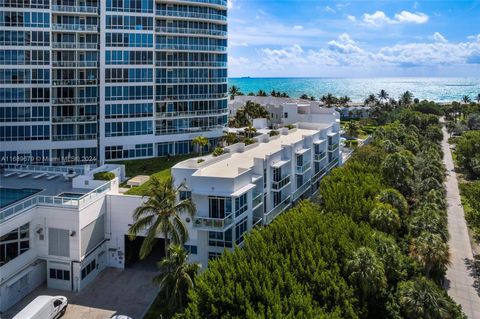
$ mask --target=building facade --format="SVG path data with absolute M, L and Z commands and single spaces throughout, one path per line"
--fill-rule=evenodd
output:
M 187 160 L 172 167 L 172 174 L 176 183 L 181 189 L 180 198 L 191 198 L 197 209 L 196 215 L 192 220 L 186 219 L 189 230 L 189 240 L 186 246 L 191 252 L 190 259 L 207 266 L 208 260 L 218 256 L 226 249 L 233 249 L 234 245 L 242 246 L 244 235 L 257 225 L 267 225 L 279 215 L 300 200 L 308 198 L 318 190 L 321 179 L 333 168 L 341 165 L 341 155 L 339 146 L 340 130 L 339 123 L 333 122 L 329 124 L 307 123 L 296 123 L 296 129 L 281 128 L 277 136 L 261 135 L 255 138 L 256 143 L 251 145 L 236 144 L 226 148 L 226 153 L 217 157 L 208 157 L 201 161 L 194 159 Z
M 2 163 L 50 163 L 62 165 L 96 163 L 119 159 L 129 159 L 188 153 L 192 150 L 191 139 L 200 134 L 209 138 L 214 145 L 227 121 L 227 0 L 32 0 L 26 1 L 0 0 L 0 158 Z

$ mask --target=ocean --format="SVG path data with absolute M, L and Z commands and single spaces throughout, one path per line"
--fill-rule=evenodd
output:
M 460 101 L 467 94 L 473 101 L 480 92 L 480 78 L 373 78 L 363 79 L 357 78 L 353 79 L 337 78 L 230 78 L 228 83 L 229 87 L 235 85 L 239 87 L 243 93 L 256 92 L 261 89 L 269 93 L 273 90 L 285 92 L 292 97 L 298 97 L 303 94 L 314 95 L 318 100 L 323 94 L 331 93 L 337 96 L 348 96 L 354 102 L 363 102 L 368 95 L 372 93 L 377 94 L 381 89 L 385 89 L 391 97 L 398 99 L 401 94 L 407 90 L 413 93 L 414 97 L 421 99 L 425 99 L 440 102 Z

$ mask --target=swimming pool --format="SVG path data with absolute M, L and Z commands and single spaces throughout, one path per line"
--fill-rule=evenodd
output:
M 67 198 L 78 199 L 84 196 L 86 194 L 80 193 L 76 193 L 64 192 L 56 196 L 58 197 L 62 197 Z
M 41 189 L 30 189 L 26 188 L 24 189 L 20 189 L 8 188 L 0 187 L 0 208 L 2 208 L 13 203 L 30 196 L 41 191 Z

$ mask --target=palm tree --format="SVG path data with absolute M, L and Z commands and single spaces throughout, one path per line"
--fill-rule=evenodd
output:
M 256 132 L 256 129 L 252 126 L 250 125 L 244 129 L 245 134 L 247 138 L 251 138 Z
M 229 89 L 230 99 L 233 100 L 235 96 L 242 95 L 244 94 L 241 94 L 240 88 L 234 85 L 232 85 Z
M 165 246 L 166 252 L 170 240 L 176 244 L 184 244 L 188 239 L 188 230 L 180 215 L 186 212 L 192 219 L 195 214 L 196 210 L 194 203 L 189 199 L 177 200 L 180 189 L 185 187 L 183 183 L 179 186 L 175 188 L 173 179 L 171 176 L 162 181 L 155 177 L 151 178 L 151 186 L 149 191 L 148 198 L 142 205 L 136 208 L 133 214 L 134 222 L 130 228 L 128 233 L 131 240 L 134 240 L 139 233 L 146 234 L 140 249 L 139 256 L 142 260 L 150 253 L 155 243 L 157 236 L 162 235 L 165 239 Z
M 264 91 L 260 89 L 257 94 L 257 96 L 267 96 L 265 91 Z
M 310 98 L 309 97 L 307 94 L 302 94 L 300 97 L 300 99 L 306 100 Z
M 378 292 L 386 287 L 387 283 L 383 264 L 374 251 L 366 247 L 360 247 L 353 255 L 351 259 L 346 262 L 346 272 L 351 283 L 355 285 L 359 290 L 362 301 Z
M 161 291 L 166 293 L 168 300 L 168 307 L 171 312 L 182 312 L 187 302 L 187 292 L 194 287 L 194 280 L 201 267 L 201 265 L 197 263 L 188 263 L 188 252 L 180 245 L 171 245 L 168 249 L 168 256 L 158 263 L 161 273 L 152 280 L 160 286 Z
M 389 95 L 383 88 L 377 95 L 378 98 L 383 102 L 387 101 L 389 97 Z
M 477 104 L 479 104 L 480 106 L 480 92 L 476 97 Z
M 464 104 L 469 104 L 471 102 L 471 98 L 469 96 L 465 95 L 466 96 L 463 96 L 462 100 Z
M 346 127 L 348 135 L 351 137 L 355 137 L 358 135 L 359 127 L 357 122 L 355 121 L 350 121 L 347 123 L 347 127 Z
M 428 278 L 432 269 L 435 268 L 441 269 L 448 265 L 449 261 L 449 251 L 448 246 L 442 239 L 440 235 L 426 232 L 423 232 L 419 237 L 412 239 L 410 247 L 410 255 L 420 263 L 424 268 L 425 274 Z
M 369 106 L 370 105 L 376 104 L 378 101 L 375 95 L 374 94 L 370 94 L 365 100 L 365 105 Z
M 228 145 L 231 145 L 237 142 L 237 136 L 236 134 L 232 132 L 228 132 L 224 137 L 224 138 Z
M 205 146 L 209 145 L 209 143 L 208 138 L 207 138 L 203 136 L 197 136 L 192 140 L 192 144 L 196 145 L 197 147 L 198 153 L 199 151 L 200 156 L 202 156 L 203 150 L 205 147 Z
M 409 91 L 407 91 L 403 93 L 400 98 L 401 105 L 406 106 L 408 106 L 412 104 L 413 94 Z
M 340 97 L 338 101 L 341 106 L 348 106 L 348 103 L 352 101 L 351 100 L 348 96 L 342 96 L 344 97 Z
M 325 104 L 328 108 L 337 103 L 338 100 L 333 94 L 329 93 L 328 94 L 321 97 L 320 101 Z

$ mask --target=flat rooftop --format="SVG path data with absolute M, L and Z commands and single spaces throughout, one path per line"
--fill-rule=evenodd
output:
M 207 159 L 205 163 L 201 163 L 193 176 L 204 176 L 224 178 L 233 178 L 241 174 L 244 170 L 249 169 L 254 166 L 254 159 L 257 158 L 265 159 L 269 155 L 276 153 L 282 149 L 284 145 L 292 145 L 302 140 L 304 136 L 311 136 L 318 132 L 322 128 L 326 128 L 332 125 L 326 124 L 322 125 L 316 124 L 316 129 L 302 129 L 290 130 L 287 135 L 280 135 L 276 136 L 268 142 L 254 144 L 242 152 L 235 152 L 229 153 L 223 158 L 219 160 L 211 159 Z M 176 165 L 177 168 L 187 167 L 192 168 L 187 163 L 183 162 Z M 187 161 L 197 161 L 195 159 Z
M 70 178 L 67 182 L 62 175 L 50 180 L 45 176 L 35 179 L 34 177 L 41 174 L 39 173 L 33 173 L 30 175 L 23 177 L 18 177 L 25 172 L 22 172 L 8 177 L 4 176 L 12 171 L 5 171 L 0 177 L 0 187 L 4 188 L 23 189 L 40 189 L 41 191 L 35 194 L 37 195 L 56 196 L 64 192 L 83 194 L 88 193 L 91 189 L 84 189 L 72 188 L 72 182 Z

